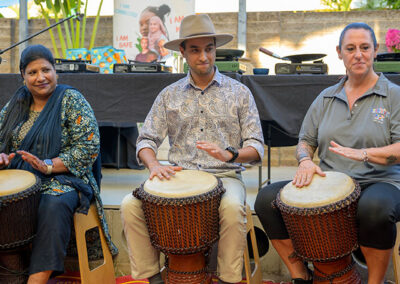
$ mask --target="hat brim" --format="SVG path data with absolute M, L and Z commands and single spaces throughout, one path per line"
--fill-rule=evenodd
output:
M 180 51 L 179 47 L 182 42 L 186 40 L 198 38 L 213 37 L 217 38 L 216 39 L 216 47 L 219 47 L 228 43 L 234 38 L 231 34 L 206 34 L 204 35 L 197 35 L 189 37 L 173 40 L 166 43 L 164 45 L 165 48 L 176 51 Z

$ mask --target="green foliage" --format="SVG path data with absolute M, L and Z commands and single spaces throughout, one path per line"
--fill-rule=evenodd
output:
M 350 11 L 350 6 L 352 2 L 352 0 L 321 0 L 321 4 L 322 4 L 328 7 L 333 11 Z
M 4 17 L 0 12 L 0 18 L 4 18 Z
M 383 7 L 385 7 L 391 9 L 400 9 L 400 0 L 383 0 L 381 1 L 383 5 Z
M 139 51 L 140 54 L 142 51 L 141 42 L 141 38 L 139 35 L 137 38 L 137 43 L 135 45 L 136 47 Z
M 356 9 L 365 10 L 370 10 L 393 9 L 400 9 L 400 0 L 361 0 L 353 3 L 357 6 Z M 350 11 L 351 9 L 350 7 L 353 1 L 351 0 L 321 0 L 321 4 L 326 6 L 332 11 Z
M 60 25 L 56 26 L 59 37 L 63 57 L 66 58 L 66 49 L 77 48 L 84 48 L 85 37 L 87 4 L 89 0 L 34 0 L 35 4 L 39 6 L 48 26 L 51 26 L 50 18 L 54 18 L 57 23 L 62 18 L 66 18 L 77 13 L 80 13 L 82 6 L 85 5 L 84 10 L 84 16 L 82 20 L 82 23 L 73 19 L 63 22 L 64 29 L 62 30 Z M 101 0 L 96 17 L 91 37 L 90 44 L 88 48 L 89 49 L 93 48 L 95 40 L 103 0 Z M 57 47 L 54 36 L 51 30 L 49 29 L 54 51 L 57 58 L 59 56 Z

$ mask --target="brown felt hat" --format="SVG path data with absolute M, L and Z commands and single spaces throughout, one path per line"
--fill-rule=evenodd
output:
M 179 47 L 182 42 L 189 39 L 208 37 L 212 37 L 216 38 L 216 47 L 219 47 L 231 41 L 234 37 L 230 34 L 216 34 L 214 26 L 210 18 L 207 14 L 198 14 L 196 15 L 191 15 L 184 17 L 181 23 L 179 35 L 179 39 L 173 40 L 166 43 L 164 45 L 165 48 L 176 51 L 179 51 Z

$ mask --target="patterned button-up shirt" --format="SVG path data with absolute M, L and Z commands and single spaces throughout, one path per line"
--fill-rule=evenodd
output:
M 137 154 L 144 148 L 150 148 L 156 153 L 158 148 L 164 139 L 168 135 L 170 147 L 168 159 L 171 164 L 179 165 L 186 169 L 195 169 L 213 172 L 223 172 L 229 170 L 243 170 L 239 163 L 225 163 L 210 156 L 204 151 L 196 148 L 196 141 L 207 141 L 215 143 L 223 149 L 231 146 L 238 149 L 250 146 L 254 148 L 262 159 L 264 151 L 262 131 L 258 111 L 253 97 L 249 89 L 241 83 L 222 74 L 216 69 L 213 79 L 204 90 L 196 86 L 189 73 L 186 77 L 164 88 L 157 97 L 150 111 L 147 116 L 137 141 Z

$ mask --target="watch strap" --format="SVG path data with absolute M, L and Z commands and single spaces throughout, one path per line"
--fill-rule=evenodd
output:
M 233 156 L 232 157 L 230 160 L 226 161 L 228 163 L 232 163 L 236 160 L 239 155 L 239 153 L 237 149 L 233 147 L 230 146 L 225 149 L 225 150 L 229 151 Z
M 51 159 L 45 159 L 44 162 L 46 164 L 47 168 L 47 170 L 45 174 L 48 175 L 50 175 L 52 173 L 53 167 L 53 163 Z

